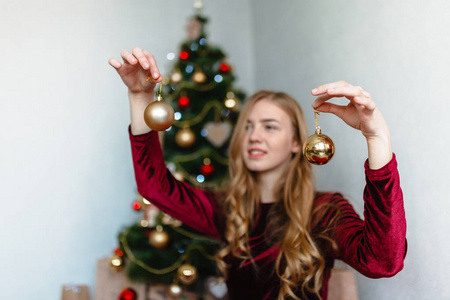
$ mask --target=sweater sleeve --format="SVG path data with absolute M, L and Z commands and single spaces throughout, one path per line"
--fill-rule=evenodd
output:
M 339 195 L 333 197 L 335 203 L 339 203 L 341 217 L 340 217 L 335 230 L 335 237 L 338 247 L 338 259 L 342 260 L 364 275 L 371 278 L 390 277 L 398 273 L 402 268 L 407 249 L 406 234 L 406 223 L 402 191 L 400 187 L 400 181 L 395 154 L 391 161 L 381 169 L 371 171 L 366 160 L 365 166 L 366 184 L 364 191 L 364 221 L 360 219 L 350 204 Z
M 138 191 L 141 195 L 164 212 L 179 220 L 185 224 L 205 234 L 218 238 L 217 206 L 213 192 L 197 189 L 184 182 L 177 181 L 166 167 L 163 156 L 157 131 L 152 131 L 146 134 L 133 136 L 129 127 L 129 134 L 131 145 L 132 155 L 135 174 Z

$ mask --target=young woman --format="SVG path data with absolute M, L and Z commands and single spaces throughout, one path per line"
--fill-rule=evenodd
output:
M 217 256 L 218 265 L 226 280 L 231 300 L 272 299 L 327 299 L 327 286 L 334 259 L 341 259 L 366 276 L 374 278 L 393 276 L 402 269 L 406 250 L 406 222 L 396 160 L 392 152 L 388 127 L 369 94 L 361 88 L 342 82 L 326 84 L 312 90 L 312 95 L 318 96 L 312 105 L 316 110 L 335 114 L 350 126 L 361 131 L 368 143 L 368 159 L 365 164 L 366 179 L 364 221 L 360 219 L 350 204 L 338 193 L 320 193 L 315 191 L 311 166 L 302 156 L 302 146 L 307 136 L 305 117 L 298 103 L 286 93 L 261 90 L 249 98 L 242 109 L 231 140 L 229 155 L 230 184 L 226 192 L 204 191 L 175 180 L 165 166 L 157 133 L 149 129 L 143 119 L 143 110 L 154 98 L 154 86 L 162 79 L 152 53 L 135 47 L 131 52 L 122 51 L 123 64 L 113 57 L 109 62 L 117 71 L 128 88 L 131 113 L 130 138 L 138 192 L 162 210 L 197 230 L 220 239 L 223 246 Z M 346 97 L 349 101 L 348 106 L 339 106 L 326 101 L 334 97 Z M 146 81 L 149 73 L 154 80 Z

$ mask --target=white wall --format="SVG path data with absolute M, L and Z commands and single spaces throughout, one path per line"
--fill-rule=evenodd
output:
M 361 86 L 371 93 L 391 129 L 393 146 L 398 159 L 407 215 L 409 247 L 404 270 L 392 279 L 369 280 L 361 276 L 357 277 L 361 299 L 448 299 L 450 292 L 448 283 L 450 264 L 448 232 L 450 228 L 450 204 L 447 190 L 448 180 L 448 157 L 450 124 L 448 120 L 450 105 L 448 88 L 450 64 L 450 1 L 371 1 L 349 0 L 344 1 L 308 0 L 299 1 L 289 0 L 280 1 L 258 0 L 252 2 L 253 24 L 255 41 L 254 45 L 256 62 L 256 88 L 270 88 L 289 92 L 300 101 L 308 116 L 311 134 L 314 126 L 313 111 L 310 105 L 314 99 L 309 92 L 315 86 L 324 83 L 342 80 Z M 316 168 L 319 188 L 326 190 L 338 190 L 344 192 L 352 201 L 358 210 L 362 212 L 363 163 L 367 155 L 365 141 L 360 133 L 348 127 L 333 115 L 321 115 L 319 121 L 324 133 L 332 137 L 336 145 L 336 155 L 328 165 Z
M 137 219 L 130 206 L 135 194 L 135 187 L 127 129 L 129 118 L 126 90 L 114 70 L 107 64 L 110 57 L 119 57 L 121 51 L 138 45 L 154 52 L 162 72 L 167 69 L 166 53 L 177 50 L 180 43 L 185 37 L 184 24 L 193 12 L 192 1 L 181 0 L 79 1 L 57 0 L 37 1 L 33 0 L 11 1 L 2 0 L 0 14 L 0 56 L 2 62 L 0 72 L 0 185 L 0 256 L 2 260 L 0 271 L 1 299 L 34 300 L 59 299 L 62 285 L 66 283 L 88 284 L 93 292 L 96 260 L 111 253 L 116 244 L 116 235 L 124 226 L 129 225 Z M 206 3 L 204 12 L 211 19 L 208 29 L 210 40 L 226 52 L 238 78 L 237 85 L 247 90 L 253 89 L 253 65 L 249 15 L 250 1 L 232 0 Z
M 3 260 L 0 275 L 2 299 L 58 299 L 62 283 L 87 283 L 93 290 L 96 259 L 109 254 L 116 244 L 116 234 L 137 217 L 130 209 L 135 187 L 126 128 L 129 121 L 126 91 L 107 61 L 111 56 L 118 56 L 121 50 L 139 45 L 154 51 L 163 71 L 166 53 L 176 50 L 184 36 L 183 25 L 190 14 L 192 1 L 178 0 L 87 1 L 49 0 L 44 2 L 27 0 L 16 2 L 3 0 L 0 12 L 0 56 L 2 60 L 0 75 L 0 204 L 0 256 Z M 404 271 L 391 279 L 372 280 L 358 277 L 361 299 L 445 299 L 450 292 L 447 282 L 450 265 L 448 232 L 450 206 L 446 192 L 446 174 L 449 124 L 447 116 L 450 107 L 447 87 L 449 68 L 450 4 L 443 0 L 430 2 L 401 0 L 392 2 L 302 0 L 207 1 L 205 12 L 211 19 L 209 30 L 211 40 L 220 44 L 227 53 L 239 79 L 237 84 L 252 93 L 256 88 L 271 88 L 286 91 L 297 97 L 307 112 L 312 133 L 313 119 L 309 90 L 318 84 L 343 79 L 362 86 L 370 92 L 391 127 L 394 150 L 398 156 L 407 214 L 409 248 Z M 337 152 L 330 165 L 316 168 L 320 188 L 345 192 L 360 212 L 363 181 L 362 164 L 366 156 L 364 140 L 358 132 L 348 128 L 333 116 L 321 115 L 320 126 L 336 142 Z

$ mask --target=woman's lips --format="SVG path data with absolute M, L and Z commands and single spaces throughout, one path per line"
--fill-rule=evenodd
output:
M 257 159 L 263 157 L 265 154 L 266 156 L 266 152 L 259 149 L 250 149 L 248 152 L 249 158 L 252 159 Z

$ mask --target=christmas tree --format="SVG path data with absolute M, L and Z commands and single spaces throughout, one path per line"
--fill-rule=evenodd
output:
M 163 79 L 165 99 L 169 100 L 176 112 L 174 125 L 164 133 L 164 156 L 168 167 L 174 174 L 177 179 L 186 181 L 195 186 L 205 189 L 215 189 L 223 187 L 227 183 L 228 167 L 227 153 L 233 126 L 237 119 L 241 101 L 245 96 L 241 91 L 234 89 L 233 84 L 235 77 L 223 51 L 209 44 L 204 29 L 207 18 L 197 15 L 190 19 L 186 27 L 188 36 L 188 40 L 181 44 L 178 59 L 173 64 L 171 75 Z M 175 54 L 169 54 L 169 59 L 174 59 Z
M 232 131 L 240 109 L 240 104 L 246 95 L 233 87 L 234 77 L 231 66 L 222 50 L 209 44 L 205 31 L 206 18 L 198 13 L 187 22 L 187 39 L 181 44 L 178 54 L 169 53 L 167 57 L 170 62 L 170 75 L 163 78 L 163 98 L 171 104 L 175 111 L 175 123 L 160 136 L 163 146 L 164 158 L 169 169 L 178 180 L 184 180 L 193 186 L 205 189 L 221 189 L 226 185 L 228 173 L 227 151 Z M 153 282 L 170 284 L 169 295 L 178 296 L 188 289 L 198 288 L 206 277 L 216 275 L 217 270 L 214 256 L 219 248 L 218 242 L 201 234 L 163 213 L 140 195 L 137 200 L 133 204 L 133 208 L 138 211 L 143 211 L 142 219 L 136 224 L 125 229 L 119 236 L 119 246 L 111 259 L 111 271 L 122 271 L 125 266 L 127 276 L 132 282 Z

